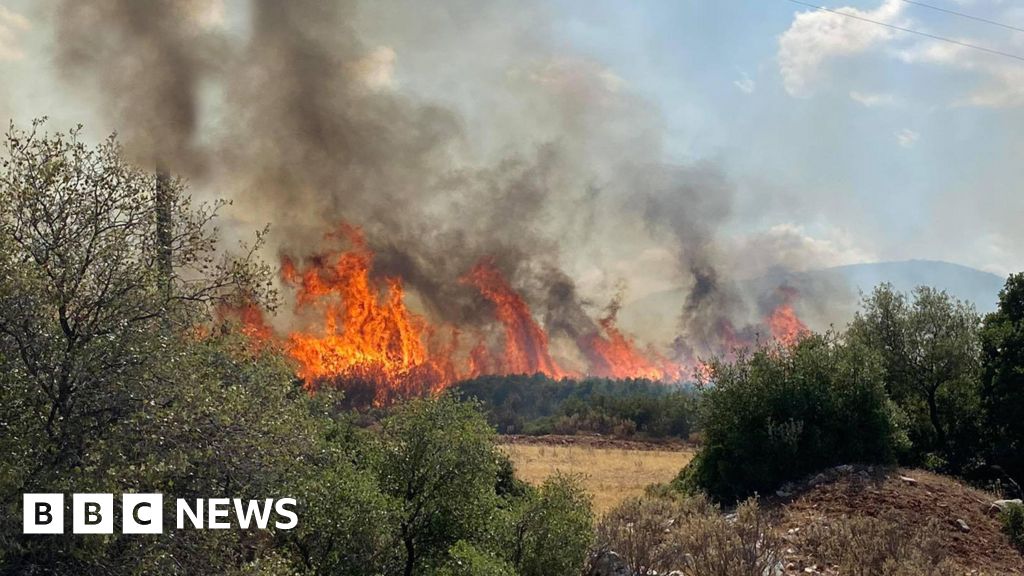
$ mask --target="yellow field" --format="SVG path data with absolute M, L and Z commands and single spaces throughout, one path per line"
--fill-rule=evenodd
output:
M 669 482 L 693 456 L 693 450 L 640 450 L 586 446 L 504 444 L 500 447 L 509 455 L 515 467 L 517 476 L 532 484 L 540 484 L 548 476 L 556 471 L 583 475 L 583 483 L 594 499 L 595 513 L 601 514 L 627 498 L 643 494 L 646 485 Z

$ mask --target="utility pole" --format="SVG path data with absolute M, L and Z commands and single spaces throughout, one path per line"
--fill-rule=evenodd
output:
M 173 190 L 170 175 L 162 166 L 158 166 L 156 173 L 155 201 L 157 254 L 157 264 L 160 277 L 161 289 L 166 300 L 172 296 L 172 252 L 173 224 L 172 220 Z

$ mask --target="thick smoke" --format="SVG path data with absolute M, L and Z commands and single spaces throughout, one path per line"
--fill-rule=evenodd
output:
M 623 278 L 604 269 L 624 251 L 659 245 L 676 255 L 677 281 L 690 287 L 679 317 L 679 354 L 708 354 L 743 311 L 743 297 L 724 264 L 719 235 L 731 217 L 732 189 L 714 166 L 681 167 L 664 164 L 658 111 L 628 91 L 622 80 L 593 61 L 559 53 L 542 40 L 542 9 L 533 6 L 479 7 L 474 3 L 358 3 L 346 0 L 252 0 L 244 9 L 248 21 L 231 29 L 200 17 L 219 6 L 213 1 L 80 0 L 63 2 L 57 16 L 59 61 L 69 80 L 92 90 L 136 157 L 181 171 L 197 185 L 235 198 L 239 228 L 271 223 L 275 250 L 300 257 L 322 250 L 324 233 L 345 222 L 361 226 L 376 255 L 376 271 L 401 278 L 431 317 L 458 324 L 484 325 L 494 318 L 488 303 L 458 279 L 482 257 L 490 257 L 539 311 L 553 337 L 575 341 L 598 330 L 593 313 L 618 290 Z M 460 45 L 454 34 L 447 53 L 459 55 L 448 66 L 475 65 L 474 53 L 493 54 L 504 74 L 480 75 L 491 84 L 469 91 L 470 106 L 415 96 L 395 85 L 395 63 L 405 48 L 437 51 L 446 33 L 464 32 L 487 46 Z M 361 9 L 373 17 L 372 29 L 390 31 L 394 47 L 366 44 L 360 36 Z M 598 305 L 583 296 L 573 279 L 584 273 Z M 425 36 L 419 21 L 448 27 Z M 504 23 L 491 35 L 484 27 Z
M 137 2 L 130 0 L 65 0 L 56 8 L 57 61 L 65 75 L 78 86 L 88 88 L 80 93 L 94 93 L 99 97 L 104 113 L 121 120 L 116 125 L 130 152 L 138 161 L 147 165 L 158 163 L 176 171 L 195 174 L 201 166 L 203 155 L 193 147 L 199 120 L 199 82 L 211 65 L 217 42 L 202 29 L 200 16 L 206 7 L 203 0 Z

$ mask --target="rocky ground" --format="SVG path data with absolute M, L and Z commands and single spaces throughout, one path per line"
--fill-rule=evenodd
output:
M 776 529 L 785 541 L 785 555 L 783 563 L 786 573 L 837 574 L 842 573 L 826 560 L 811 557 L 802 547 L 806 540 L 801 533 L 820 523 L 827 523 L 842 517 L 883 517 L 895 520 L 908 531 L 934 520 L 934 534 L 942 551 L 962 570 L 961 574 L 997 575 L 1024 574 L 1024 556 L 1011 545 L 1003 533 L 993 503 L 998 496 L 968 487 L 950 478 L 918 470 L 841 466 L 810 478 L 798 486 L 788 486 L 765 503 L 778 513 Z

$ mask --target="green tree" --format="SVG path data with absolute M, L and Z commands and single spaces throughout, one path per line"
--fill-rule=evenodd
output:
M 381 451 L 375 467 L 382 491 L 399 502 L 398 521 L 398 545 L 402 552 L 402 573 L 409 576 L 441 563 L 451 546 L 460 540 L 479 541 L 492 531 L 498 498 L 495 492 L 498 468 L 494 431 L 486 422 L 476 403 L 459 401 L 446 395 L 436 399 L 417 399 L 400 406 L 382 422 Z
M 983 366 L 982 375 L 984 405 L 987 410 L 987 422 L 986 431 L 990 437 L 993 463 L 1001 467 L 1017 485 L 1024 481 L 1024 273 L 1010 275 L 1001 293 L 997 310 L 986 317 L 981 333 Z
M 900 436 L 883 386 L 881 362 L 873 352 L 861 346 L 844 343 L 833 334 L 808 336 L 792 347 L 764 346 L 731 362 L 715 361 L 710 364 L 712 387 L 704 394 L 702 408 L 705 440 L 699 452 L 673 484 L 686 491 L 702 490 L 716 498 L 732 502 L 757 493 L 766 494 L 785 482 L 832 465 L 851 462 L 882 463 L 891 462 Z
M 577 574 L 582 570 L 594 533 L 594 520 L 590 498 L 575 478 L 555 473 L 538 488 L 516 505 L 515 518 L 510 529 L 511 541 L 503 546 L 510 557 L 510 561 L 520 576 L 545 576 L 549 574 L 570 575 Z
M 319 422 L 311 417 L 308 397 L 294 381 L 289 368 L 277 350 L 255 350 L 249 341 L 227 325 L 216 327 L 214 309 L 240 296 L 255 302 L 270 303 L 269 270 L 253 257 L 253 247 L 234 259 L 217 250 L 218 240 L 212 225 L 217 206 L 194 206 L 184 194 L 182 181 L 167 181 L 172 197 L 170 233 L 160 246 L 156 236 L 155 177 L 127 163 L 113 138 L 93 149 L 80 142 L 77 130 L 65 135 L 41 135 L 38 124 L 29 132 L 10 130 L 0 162 L 0 407 L 0 508 L 9 511 L 19 508 L 22 492 L 163 492 L 180 496 L 262 497 L 288 490 L 323 436 Z M 0 571 L 17 573 L 44 570 L 50 573 L 137 573 L 226 572 L 247 564 L 274 547 L 274 540 L 243 531 L 209 532 L 185 531 L 172 538 L 111 536 L 34 538 L 22 536 L 17 514 L 3 514 L 0 520 Z M 171 270 L 161 263 L 170 248 Z
M 882 284 L 865 299 L 848 332 L 849 338 L 876 351 L 884 361 L 886 389 L 910 420 L 909 434 L 913 447 L 910 456 L 913 463 L 923 462 L 961 472 L 977 466 L 976 458 L 982 415 L 980 400 L 979 366 L 980 344 L 978 332 L 981 320 L 971 304 L 951 298 L 946 292 L 920 286 L 909 296 L 895 291 L 890 284 Z

